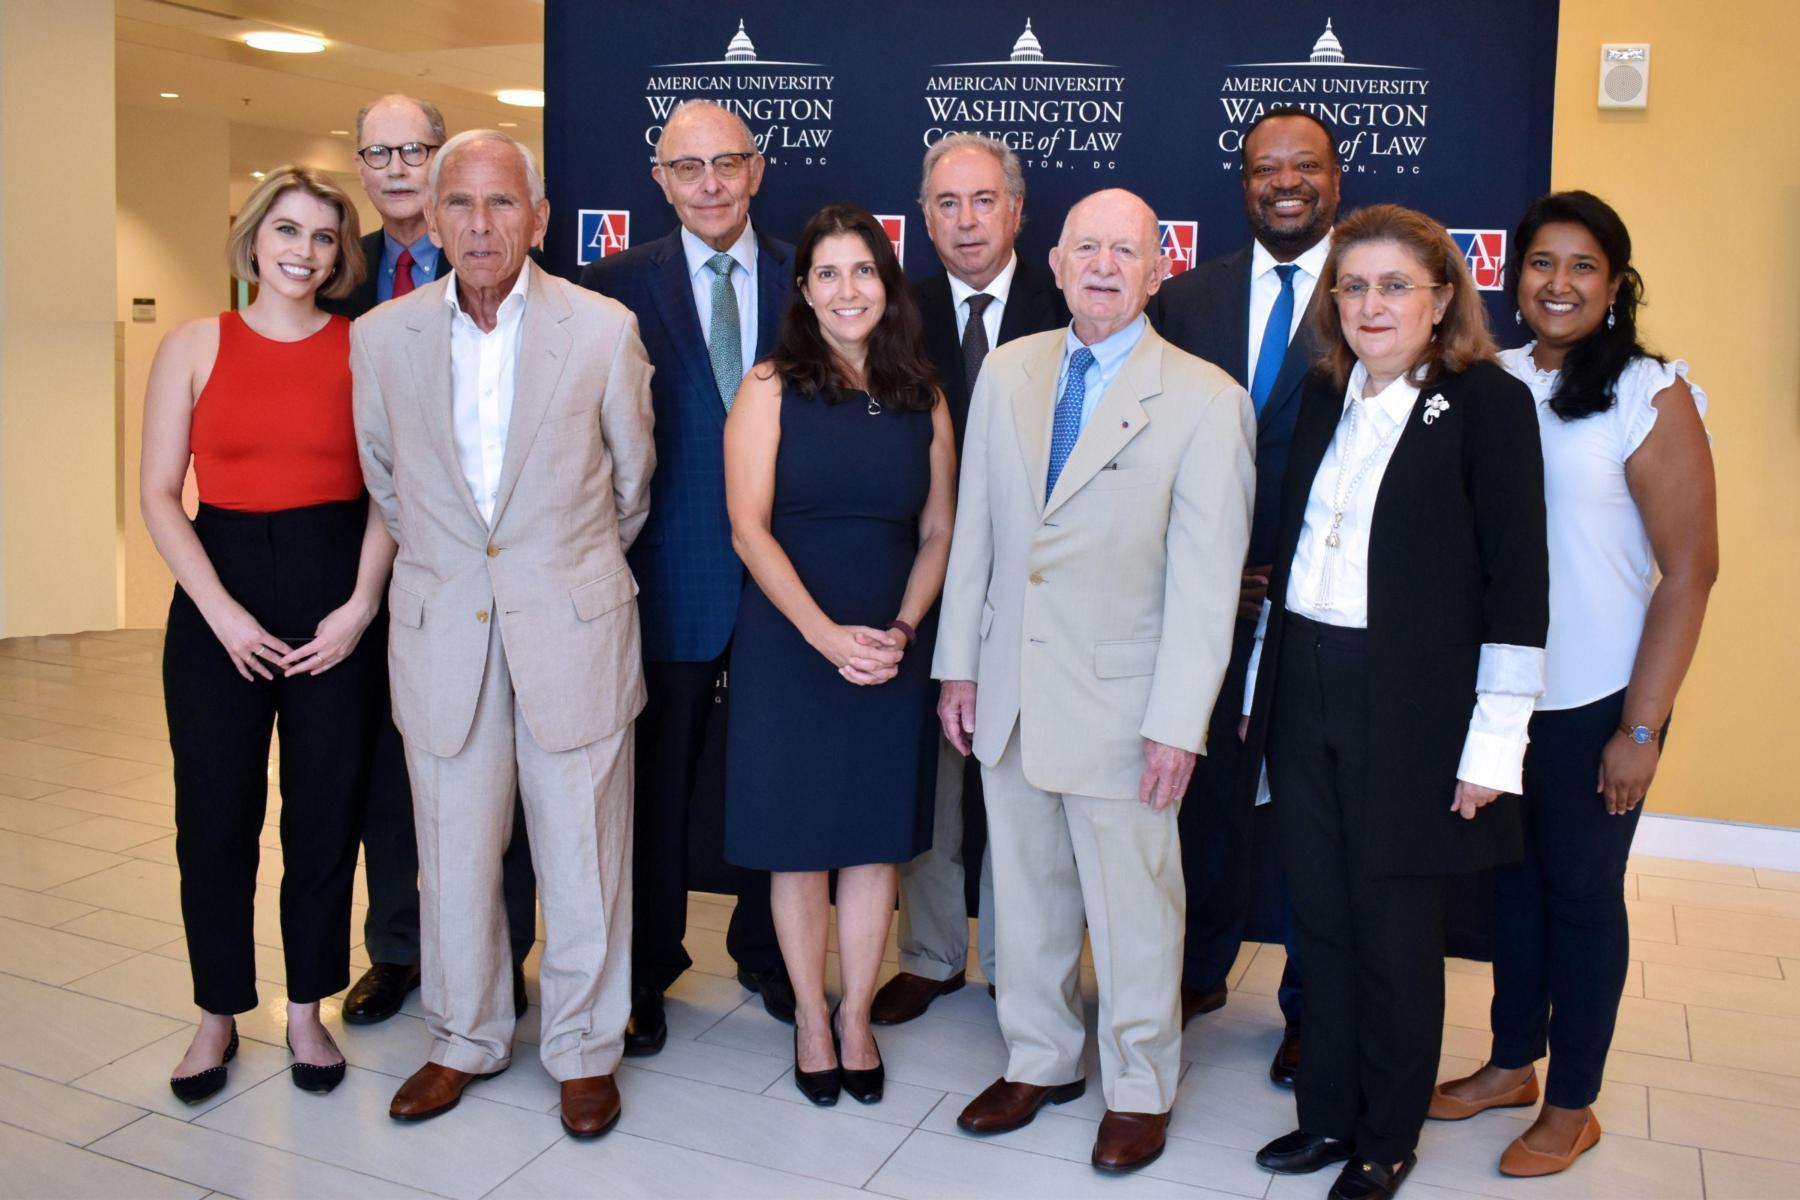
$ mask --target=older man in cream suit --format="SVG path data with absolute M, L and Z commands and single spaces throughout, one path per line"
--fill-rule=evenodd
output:
M 514 1027 L 500 871 L 517 789 L 522 796 L 545 922 L 540 1057 L 561 1086 L 561 1121 L 574 1136 L 596 1136 L 616 1121 L 621 1105 L 613 1079 L 630 1007 L 632 722 L 644 701 L 634 583 L 624 552 L 645 521 L 654 459 L 648 361 L 631 315 L 624 307 L 548 275 L 526 259 L 548 220 L 541 176 L 528 149 L 500 132 L 476 130 L 451 138 L 432 162 L 430 229 L 454 271 L 357 321 L 352 333 L 356 425 L 367 485 L 399 545 L 391 589 L 390 669 L 396 722 L 405 740 L 420 849 L 423 995 L 433 1040 L 428 1062 L 397 1091 L 389 1110 L 397 1120 L 422 1120 L 453 1108 L 466 1086 L 509 1065 Z
M 1085 917 L 1099 986 L 1099 1052 L 1107 1108 L 1091 1159 L 1102 1170 L 1135 1170 L 1160 1154 L 1179 1072 L 1179 984 L 1184 898 L 1176 818 L 1228 660 L 1254 484 L 1255 417 L 1248 395 L 1221 370 L 1162 341 L 1142 315 L 1163 271 L 1156 218 L 1147 205 L 1131 193 L 1111 189 L 1086 197 L 1071 210 L 1050 261 L 1073 317 L 1071 327 L 1016 340 L 990 353 L 971 402 L 955 533 L 932 674 L 944 681 L 939 709 L 946 737 L 981 760 L 988 805 L 996 912 L 999 1021 L 1010 1051 L 1006 1074 L 964 1109 L 958 1124 L 974 1133 L 1020 1128 L 1045 1102 L 1064 1103 L 1082 1094 L 1081 1058 L 1085 1037 L 1078 973 Z

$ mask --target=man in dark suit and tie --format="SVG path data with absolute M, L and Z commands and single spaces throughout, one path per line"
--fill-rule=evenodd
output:
M 358 288 L 340 300 L 320 299 L 321 307 L 352 319 L 449 273 L 451 263 L 426 233 L 427 184 L 431 159 L 448 138 L 444 117 L 433 104 L 403 95 L 388 95 L 371 102 L 358 113 L 355 126 L 359 175 L 368 196 L 382 218 L 381 227 L 364 236 L 361 244 L 369 272 Z M 372 964 L 346 994 L 342 1016 L 351 1025 L 381 1022 L 400 1010 L 408 992 L 420 983 L 419 867 L 412 801 L 402 742 L 391 720 L 385 720 L 372 767 L 363 836 L 368 902 L 364 942 Z M 526 1003 L 523 962 L 533 948 L 536 934 L 536 890 L 522 808 L 515 808 L 513 839 L 503 858 L 504 891 L 512 952 L 515 1015 L 523 1015 Z
M 1049 269 L 1020 260 L 1013 247 L 1023 217 L 1024 177 L 1017 155 L 997 139 L 974 133 L 956 133 L 933 144 L 924 156 L 920 197 L 929 236 L 945 270 L 913 286 L 926 346 L 951 412 L 959 458 L 975 379 L 989 350 L 1015 338 L 1067 325 L 1070 313 Z M 922 1014 L 934 998 L 963 987 L 968 945 L 965 871 L 965 811 L 979 820 L 981 797 L 979 767 L 940 738 L 932 849 L 902 867 L 898 937 L 900 972 L 877 992 L 870 1015 L 876 1024 L 897 1024 Z M 979 860 L 978 947 L 982 971 L 992 986 L 994 963 L 991 874 L 982 836 L 966 843 Z
M 680 223 L 665 237 L 596 261 L 583 269 L 581 284 L 620 301 L 633 310 L 655 372 L 652 382 L 657 457 L 648 522 L 628 558 L 637 581 L 648 704 L 636 721 L 633 1001 L 625 1054 L 654 1055 L 667 1040 L 662 995 L 692 963 L 682 944 L 687 922 L 689 816 L 710 721 L 723 718 L 725 706 L 714 702 L 716 681 L 726 669 L 744 573 L 732 544 L 724 492 L 723 427 L 743 375 L 773 346 L 791 285 L 793 247 L 752 228 L 748 208 L 761 183 L 765 164 L 742 120 L 714 102 L 689 100 L 671 114 L 656 145 L 653 174 Z M 739 892 L 726 940 L 743 986 L 761 994 L 768 1013 L 792 1024 L 795 1000 L 773 928 L 767 873 L 739 872 Z
M 1280 492 L 1304 379 L 1318 353 L 1309 310 L 1329 298 L 1314 295 L 1338 208 L 1340 171 L 1333 132 L 1311 113 L 1278 107 L 1253 122 L 1242 141 L 1242 186 L 1253 242 L 1246 248 L 1198 266 L 1165 284 L 1150 310 L 1157 329 L 1170 342 L 1222 367 L 1250 390 L 1258 421 L 1256 499 L 1231 661 L 1207 742 L 1179 817 L 1188 903 L 1182 995 L 1183 1022 L 1226 1003 L 1226 979 L 1239 951 L 1251 898 L 1254 811 L 1234 785 L 1242 757 L 1237 727 L 1255 625 L 1271 572 Z M 1291 1086 L 1300 1055 L 1301 987 L 1299 964 L 1289 933 L 1289 958 L 1278 993 L 1287 1028 L 1271 1068 L 1271 1079 Z

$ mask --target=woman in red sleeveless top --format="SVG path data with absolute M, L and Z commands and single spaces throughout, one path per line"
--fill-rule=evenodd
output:
M 153 363 L 146 399 L 140 504 L 146 525 L 176 579 L 162 668 L 174 767 L 181 898 L 200 1026 L 170 1082 L 176 1096 L 193 1103 L 221 1090 L 238 1043 L 234 1014 L 257 1007 L 253 917 L 272 728 L 279 722 L 282 856 L 280 912 L 293 1083 L 310 1091 L 328 1091 L 344 1077 L 344 1059 L 319 1019 L 319 1000 L 347 986 L 350 907 L 365 778 L 387 691 L 381 631 L 364 638 L 379 607 L 395 546 L 364 494 L 352 420 L 347 319 L 322 312 L 316 298 L 348 293 L 364 274 L 355 208 L 327 176 L 284 166 L 271 172 L 245 203 L 228 242 L 235 275 L 260 286 L 248 308 L 184 324 L 166 336 Z M 181 497 L 190 459 L 200 494 L 198 516 L 189 521 Z

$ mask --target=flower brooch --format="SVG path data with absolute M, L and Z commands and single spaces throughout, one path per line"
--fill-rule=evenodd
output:
M 1448 409 L 1449 403 L 1441 394 L 1437 394 L 1427 399 L 1423 416 L 1423 422 L 1428 425 L 1432 423 L 1444 412 Z

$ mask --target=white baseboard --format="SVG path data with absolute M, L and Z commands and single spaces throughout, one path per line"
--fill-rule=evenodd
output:
M 1638 825 L 1632 847 L 1634 854 L 1800 872 L 1800 829 L 1747 824 L 1645 812 Z

